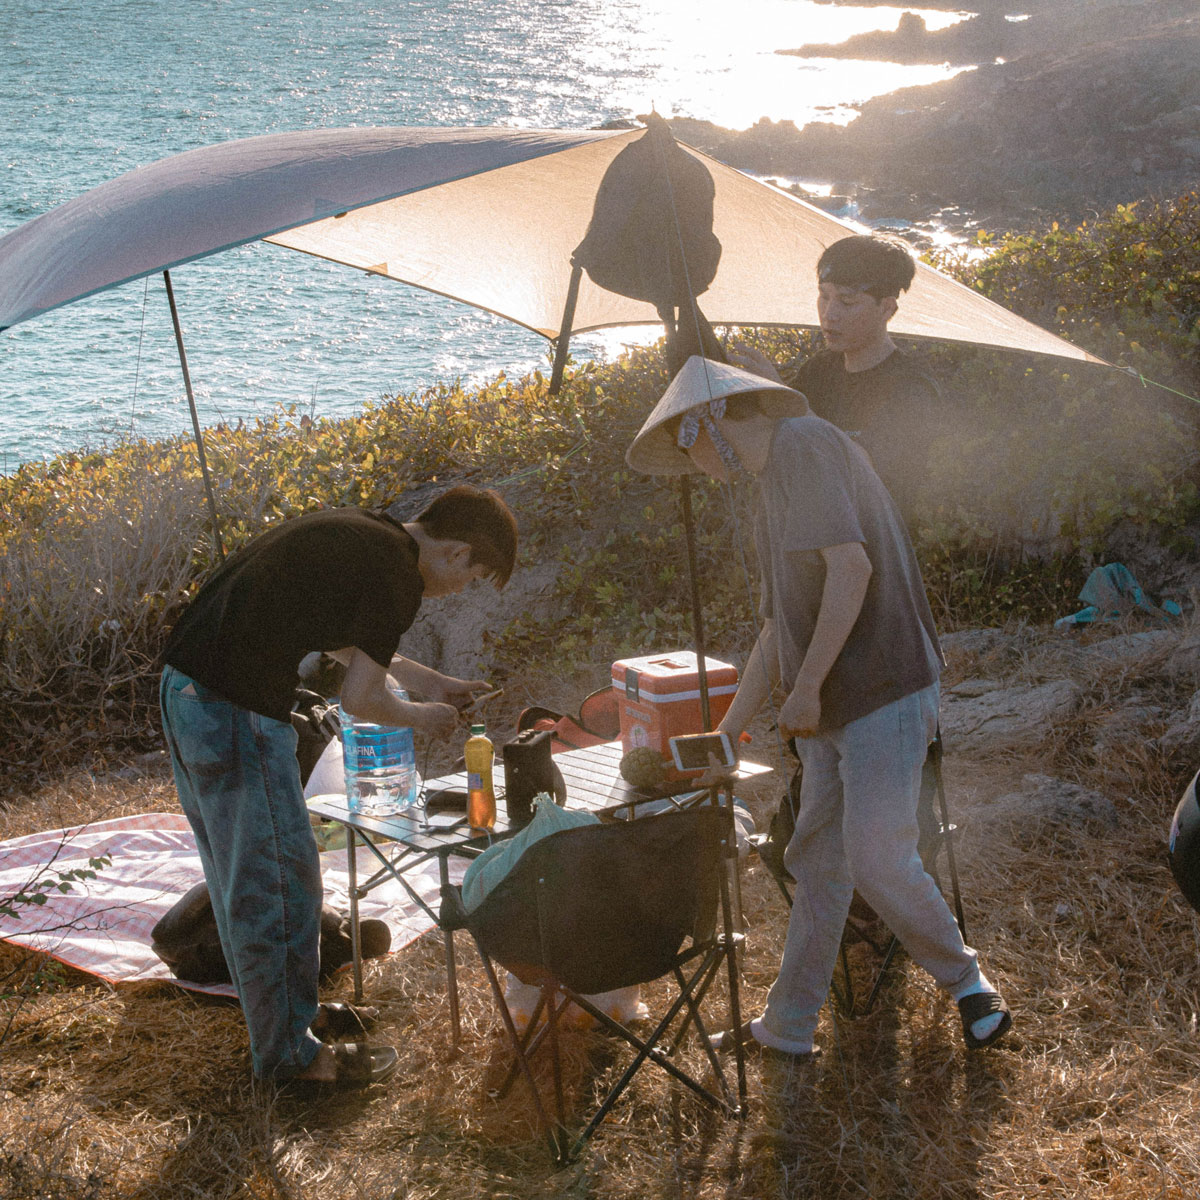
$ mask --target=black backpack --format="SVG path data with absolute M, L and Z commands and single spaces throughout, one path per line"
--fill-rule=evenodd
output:
M 713 232 L 713 206 L 715 186 L 706 165 L 677 145 L 663 117 L 651 114 L 645 134 L 620 151 L 609 166 L 598 189 L 587 233 L 573 254 L 573 262 L 586 270 L 591 280 L 604 289 L 653 304 L 661 313 L 673 306 L 689 308 L 714 279 L 721 256 L 721 244 Z
M 231 983 L 231 976 L 220 942 L 208 886 L 203 881 L 193 886 L 156 924 L 151 933 L 151 947 L 176 978 L 199 984 Z M 320 928 L 320 977 L 324 980 L 353 959 L 349 918 L 323 904 Z M 367 958 L 386 954 L 390 948 L 391 935 L 387 924 L 375 918 L 359 921 L 361 956 Z

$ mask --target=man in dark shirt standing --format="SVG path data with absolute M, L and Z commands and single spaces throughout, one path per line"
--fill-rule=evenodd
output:
M 393 1073 L 396 1051 L 357 1043 L 325 1045 L 317 997 L 322 886 L 317 848 L 302 795 L 290 712 L 300 660 L 311 651 L 330 651 L 348 666 L 340 696 L 346 711 L 365 720 L 447 737 L 456 727 L 459 711 L 486 683 L 453 678 L 395 654 L 399 639 L 412 623 L 424 597 L 451 595 L 486 577 L 502 588 L 512 571 L 517 547 L 516 520 L 496 493 L 462 485 L 442 494 L 409 523 L 357 508 L 317 511 L 277 524 L 236 552 L 206 581 L 174 628 L 165 650 L 160 696 L 164 729 L 183 810 L 195 834 L 223 949 L 247 1021 L 255 1076 L 277 1082 L 302 1079 L 343 1087 L 364 1086 Z M 387 689 L 388 674 L 426 700 L 402 702 Z
M 936 427 L 938 400 L 937 386 L 897 348 L 886 327 L 898 309 L 898 296 L 910 286 L 915 274 L 914 261 L 905 244 L 875 235 L 852 235 L 830 245 L 818 260 L 818 314 L 826 348 L 802 363 L 787 363 L 778 371 L 763 354 L 742 345 L 730 360 L 767 378 L 788 384 L 806 395 L 812 412 L 847 432 L 864 449 L 910 528 L 926 477 L 928 443 Z

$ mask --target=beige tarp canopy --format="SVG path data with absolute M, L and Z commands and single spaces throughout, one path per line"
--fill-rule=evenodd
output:
M 570 256 L 587 229 L 598 186 L 611 159 L 642 132 L 395 128 L 303 131 L 228 142 L 180 154 L 120 176 L 0 237 L 0 329 L 105 288 L 258 238 L 456 298 L 555 338 L 560 329 L 571 270 Z M 718 274 L 700 302 L 713 324 L 815 326 L 814 263 L 824 247 L 852 229 L 819 210 L 691 150 L 709 168 L 715 184 L 714 231 L 723 247 Z M 1096 362 L 1094 357 L 923 265 L 890 328 L 898 334 L 968 342 Z M 584 277 L 572 326 L 574 331 L 660 321 L 652 306 L 601 290 Z

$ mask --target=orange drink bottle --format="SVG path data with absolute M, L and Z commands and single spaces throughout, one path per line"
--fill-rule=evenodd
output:
M 493 768 L 494 750 L 492 742 L 487 736 L 484 724 L 479 723 L 471 725 L 471 735 L 465 743 L 464 754 L 468 780 L 467 818 L 471 829 L 488 830 L 493 829 L 496 819 L 496 801 L 493 783 Z

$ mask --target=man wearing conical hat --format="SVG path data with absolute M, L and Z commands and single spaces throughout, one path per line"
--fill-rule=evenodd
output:
M 743 369 L 694 356 L 677 375 L 626 453 L 631 467 L 652 474 L 706 473 L 722 484 L 739 475 L 753 479 L 757 492 L 754 534 L 762 575 L 762 628 L 721 728 L 734 742 L 780 683 L 786 696 L 777 714 L 779 728 L 794 744 L 803 768 L 799 815 L 783 861 L 797 885 L 782 962 L 764 1010 L 739 1036 L 795 1057 L 811 1055 L 820 1010 L 828 993 L 851 898 L 856 889 L 898 937 L 908 952 L 958 1002 L 967 1047 L 978 1050 L 995 1042 L 1012 1024 L 1004 1002 L 981 972 L 975 951 L 966 946 L 949 908 L 918 854 L 917 806 L 922 765 L 936 730 L 941 653 L 915 555 L 895 504 L 862 451 L 841 429 L 810 413 L 803 394 Z

